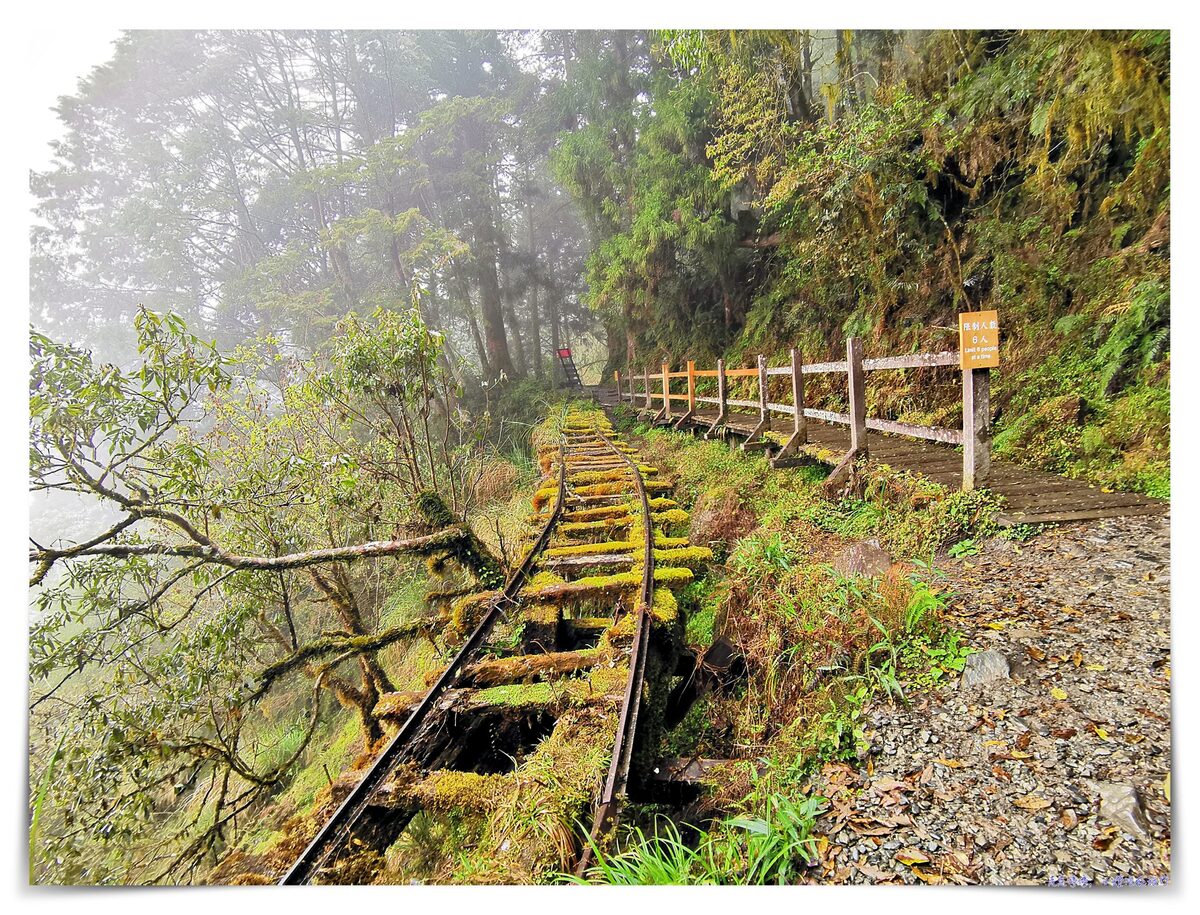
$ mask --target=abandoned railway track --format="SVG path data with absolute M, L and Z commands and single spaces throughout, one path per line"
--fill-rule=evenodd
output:
M 376 712 L 399 728 L 281 880 L 281 884 L 363 882 L 383 866 L 383 854 L 418 817 L 467 819 L 485 872 L 470 875 L 477 882 L 514 882 L 587 866 L 592 848 L 611 833 L 630 783 L 641 777 L 661 722 L 678 630 L 678 608 L 673 592 L 692 579 L 691 568 L 712 555 L 672 534 L 688 517 L 669 496 L 670 486 L 614 433 L 602 411 L 577 409 L 561 416 L 556 442 L 544 442 L 537 452 L 544 477 L 534 498 L 524 557 L 501 589 L 469 595 L 454 603 L 450 627 L 471 633 L 423 695 L 396 693 L 382 696 Z M 591 839 L 578 826 L 591 820 Z

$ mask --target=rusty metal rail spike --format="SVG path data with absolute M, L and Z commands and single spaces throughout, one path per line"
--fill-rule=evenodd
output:
M 628 780 L 644 682 L 646 659 L 648 653 L 654 588 L 654 529 L 648 497 L 639 464 L 615 446 L 606 434 L 598 433 L 613 452 L 621 457 L 630 469 L 641 504 L 644 540 L 644 570 L 635 613 L 637 614 L 628 681 L 625 690 L 609 773 L 594 818 L 590 841 L 583 850 L 575 874 L 582 877 L 591 863 L 593 851 L 601 837 L 615 827 Z
M 525 558 L 509 578 L 500 594 L 491 603 L 482 620 L 449 665 L 358 783 L 280 881 L 278 885 L 303 885 L 332 860 L 350 837 L 356 824 L 370 804 L 371 799 L 405 755 L 413 738 L 438 698 L 457 678 L 465 663 L 484 641 L 494 624 L 503 615 L 502 606 L 515 598 L 548 542 L 564 507 L 568 472 L 565 456 L 564 437 L 560 438 L 558 459 L 559 483 L 554 509 Z

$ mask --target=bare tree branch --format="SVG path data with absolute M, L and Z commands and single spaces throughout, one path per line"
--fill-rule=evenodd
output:
M 64 550 L 30 548 L 28 561 L 39 564 L 32 585 L 41 580 L 54 562 L 60 559 L 99 556 L 126 558 L 141 556 L 157 556 L 195 559 L 240 570 L 263 571 L 276 571 L 300 568 L 331 562 L 345 562 L 368 558 L 406 553 L 426 553 L 469 538 L 470 532 L 462 525 L 454 525 L 432 534 L 411 538 L 369 542 L 348 546 L 320 549 L 278 556 L 246 556 L 230 553 L 215 545 L 148 543 L 99 543 L 85 548 L 75 547 Z

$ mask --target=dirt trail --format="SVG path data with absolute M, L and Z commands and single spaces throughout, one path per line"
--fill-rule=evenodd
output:
M 1168 875 L 1170 846 L 1170 592 L 1169 517 L 1112 519 L 1046 531 L 1026 545 L 991 540 L 978 555 L 939 563 L 953 592 L 952 621 L 979 652 L 998 652 L 1010 666 L 1009 674 L 964 689 L 957 680 L 907 706 L 877 705 L 868 711 L 869 752 L 858 767 L 828 766 L 816 785 L 832 799 L 832 811 L 823 822 L 830 840 L 821 857 L 826 881 L 851 882 L 1049 883 L 1057 878 L 1085 877 L 1091 881 Z M 1136 810 L 1120 810 L 1135 790 Z

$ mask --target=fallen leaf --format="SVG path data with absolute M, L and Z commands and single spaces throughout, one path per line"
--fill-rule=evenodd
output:
M 1080 667 L 1082 664 L 1083 658 L 1081 653 L 1077 648 L 1072 655 L 1072 661 L 1076 667 Z
M 1110 855 L 1114 851 L 1113 847 L 1114 843 L 1120 840 L 1119 831 L 1119 827 L 1111 826 L 1104 829 L 1100 836 L 1093 840 L 1092 844 L 1095 849 Z
M 1045 809 L 1051 806 L 1051 802 L 1031 794 L 1017 800 L 1013 802 L 1014 806 L 1031 811 L 1036 811 Z
M 1072 728 L 1051 729 L 1051 735 L 1058 739 L 1069 739 L 1077 735 L 1077 729 Z
M 1095 672 L 1104 671 L 1107 669 L 1104 664 L 1088 664 L 1085 668 L 1086 670 Z
M 894 858 L 900 863 L 911 867 L 913 865 L 930 863 L 932 859 L 924 852 L 919 849 L 912 847 L 907 847 L 901 849 L 895 853 Z
M 1057 686 L 1050 691 L 1053 698 L 1060 700 L 1065 700 L 1068 698 L 1068 694 L 1062 689 Z
M 867 837 L 888 835 L 895 830 L 892 826 L 880 824 L 876 821 L 856 820 L 851 820 L 849 825 L 858 835 Z
M 935 758 L 934 762 L 953 769 L 959 769 L 964 767 L 966 765 L 962 761 L 954 759 L 939 758 Z
M 1016 742 L 1017 749 L 1023 750 L 1027 749 L 1031 742 L 1032 734 L 1030 731 L 1026 731 L 1019 736 Z
M 930 873 L 914 867 L 911 873 L 926 884 L 939 884 L 943 882 L 943 878 L 939 874 Z
M 1046 652 L 1035 646 L 1027 646 L 1026 650 L 1028 655 L 1034 660 L 1041 661 L 1046 658 Z
M 1014 750 L 1010 754 L 1011 758 L 1019 760 L 1022 759 L 1027 759 L 1032 757 L 1032 754 L 1024 751 L 1018 750 Z
M 872 879 L 878 881 L 893 881 L 897 876 L 893 873 L 887 872 L 866 863 L 857 863 L 854 865 L 859 872 Z

